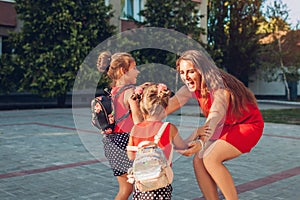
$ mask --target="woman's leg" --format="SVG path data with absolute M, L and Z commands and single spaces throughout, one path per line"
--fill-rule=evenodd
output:
M 237 192 L 231 175 L 227 168 L 223 165 L 223 162 L 237 157 L 241 155 L 242 153 L 236 148 L 230 144 L 225 141 L 221 140 L 217 140 L 214 144 L 207 149 L 204 156 L 203 161 L 205 168 L 215 182 L 222 192 L 224 196 L 227 200 L 237 200 L 238 198 Z
M 129 197 L 133 190 L 133 185 L 127 182 L 127 174 L 125 174 L 121 176 L 117 176 L 118 181 L 119 185 L 119 189 L 118 193 L 115 198 L 115 200 L 128 200 Z
M 203 160 L 202 155 L 200 158 L 199 154 L 196 154 L 193 159 L 194 169 L 195 174 L 199 187 L 201 190 L 206 200 L 216 200 L 220 199 L 218 197 L 217 187 L 216 184 L 210 175 L 205 168 L 203 162 Z

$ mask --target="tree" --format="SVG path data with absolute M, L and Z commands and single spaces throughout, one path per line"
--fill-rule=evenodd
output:
M 221 67 L 225 68 L 230 73 L 239 79 L 247 86 L 248 84 L 248 76 L 253 73 L 258 66 L 256 61 L 258 45 L 258 41 L 259 39 L 256 33 L 261 17 L 261 13 L 260 9 L 262 0 L 246 0 L 242 1 L 230 0 L 211 0 L 209 3 L 209 16 L 208 25 L 209 27 L 208 32 L 209 44 L 211 44 L 214 49 L 220 51 L 218 55 L 217 59 L 221 60 Z
M 173 29 L 186 35 L 188 35 L 195 40 L 201 42 L 200 35 L 205 34 L 204 29 L 200 27 L 200 20 L 203 16 L 201 14 L 199 10 L 199 3 L 189 0 L 162 0 L 160 1 L 147 1 L 145 5 L 145 9 L 140 12 L 140 15 L 144 17 L 145 19 L 140 25 L 147 27 L 160 27 L 164 28 Z
M 20 68 L 14 68 L 12 63 L 11 60 L 11 55 L 7 53 L 5 53 L 1 55 L 0 60 L 0 67 L 1 65 L 0 72 L 0 85 L 1 85 L 0 89 L 0 93 L 4 93 L 5 94 L 16 91 L 19 85 L 19 82 L 23 74 Z
M 27 91 L 39 94 L 45 97 L 58 97 L 58 105 L 64 105 L 65 101 L 66 93 L 72 89 L 78 69 L 90 50 L 99 43 L 113 34 L 115 27 L 109 24 L 109 21 L 112 16 L 111 7 L 104 4 L 104 0 L 92 0 L 88 1 L 72 0 L 50 1 L 52 0 L 38 0 L 33 3 L 25 0 L 16 0 L 16 9 L 19 19 L 23 21 L 21 32 L 11 34 L 10 38 L 14 51 L 14 67 L 20 67 L 24 74 L 21 80 L 21 91 Z
M 207 26 L 208 31 L 207 35 L 208 41 L 208 45 L 209 51 L 211 55 L 214 60 L 220 66 L 224 65 L 223 64 L 223 59 L 224 54 L 223 50 L 225 49 L 227 43 L 227 39 L 226 30 L 224 27 L 227 23 L 228 19 L 228 2 L 226 1 L 218 1 L 210 0 L 208 4 L 208 28 Z
M 266 36 L 260 40 L 261 45 L 262 44 L 260 57 L 263 68 L 267 75 L 266 79 L 270 81 L 276 80 L 281 77 L 286 89 L 287 100 L 291 100 L 291 94 L 290 89 L 293 84 L 298 81 L 300 77 L 299 73 L 300 63 L 300 46 L 298 45 L 300 41 L 300 32 L 296 30 L 290 30 L 290 25 L 286 21 L 289 15 L 288 10 L 286 4 L 284 4 L 280 1 L 274 1 L 273 4 L 268 6 L 267 9 L 266 21 L 261 24 L 260 33 Z
M 203 16 L 201 14 L 199 10 L 199 3 L 189 0 L 162 0 L 160 1 L 146 1 L 144 10 L 141 10 L 139 14 L 143 17 L 144 21 L 140 22 L 135 21 L 138 26 L 147 27 L 155 27 L 164 28 L 176 31 L 188 36 L 196 41 L 201 42 L 201 34 L 205 34 L 204 29 L 200 25 L 200 20 Z M 175 67 L 175 63 L 177 56 L 176 54 L 169 52 L 165 50 L 155 49 L 141 49 L 132 53 L 135 55 L 138 64 L 143 63 L 158 63 L 169 66 Z M 163 70 L 161 65 L 147 65 L 139 70 L 143 71 L 147 71 L 148 79 L 155 81 L 158 77 L 158 71 Z M 163 37 L 164 43 L 172 44 L 175 48 L 179 50 L 178 53 L 179 54 L 186 49 L 188 45 L 182 41 L 179 41 L 175 39 L 167 38 L 165 34 Z M 158 34 L 155 42 L 162 40 L 162 36 L 161 38 Z M 170 84 L 174 80 L 164 80 Z M 166 75 L 162 73 L 165 79 Z M 132 19 L 134 17 L 127 16 Z M 143 79 L 143 75 L 139 76 Z M 156 69 L 156 67 L 160 69 Z
M 150 27 L 157 27 L 164 28 L 177 31 L 183 34 L 188 35 L 196 41 L 201 42 L 200 38 L 201 34 L 205 34 L 204 29 L 200 27 L 200 23 L 201 15 L 198 7 L 198 3 L 188 0 L 164 0 L 160 1 L 146 1 L 145 5 L 145 9 L 140 11 L 140 15 L 145 19 L 141 22 L 136 22 L 137 26 Z M 171 55 L 169 52 L 156 50 L 155 51 L 146 49 L 146 50 L 139 51 L 138 55 L 141 56 L 137 59 L 146 60 L 150 63 L 154 62 L 158 63 L 167 64 L 171 66 L 174 66 L 176 58 L 176 55 Z M 180 44 L 176 41 L 174 41 L 174 45 L 181 45 L 183 46 L 187 44 Z M 157 40 L 160 40 L 159 35 Z M 169 38 L 164 38 L 165 40 Z

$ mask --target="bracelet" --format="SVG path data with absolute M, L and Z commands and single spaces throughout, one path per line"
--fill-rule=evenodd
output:
M 205 147 L 205 143 L 200 139 L 196 140 L 199 141 L 201 145 L 201 148 L 200 152 L 202 152 L 203 151 Z

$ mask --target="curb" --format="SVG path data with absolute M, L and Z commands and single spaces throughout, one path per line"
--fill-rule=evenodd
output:
M 298 107 L 299 106 L 300 108 L 300 102 L 287 101 L 273 100 L 257 100 L 258 103 L 263 103 L 272 104 L 283 105 L 294 106 Z

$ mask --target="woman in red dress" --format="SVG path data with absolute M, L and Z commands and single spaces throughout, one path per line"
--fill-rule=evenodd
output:
M 234 182 L 230 173 L 223 163 L 225 161 L 230 160 L 250 151 L 258 142 L 263 132 L 264 124 L 262 116 L 258 108 L 255 97 L 251 91 L 245 87 L 243 83 L 228 73 L 218 68 L 210 58 L 203 52 L 195 50 L 190 50 L 183 53 L 176 63 L 177 69 L 185 86 L 179 89 L 176 93 L 170 100 L 167 112 L 171 113 L 183 106 L 190 98 L 196 98 L 198 102 L 203 114 L 207 118 L 205 123 L 210 129 L 197 128 L 196 130 L 197 134 L 201 135 L 199 144 L 182 153 L 186 155 L 191 155 L 197 149 L 201 150 L 194 157 L 194 169 L 198 184 L 203 194 L 206 199 L 219 199 L 217 189 L 218 186 L 225 198 L 232 200 L 238 199 L 238 197 Z

